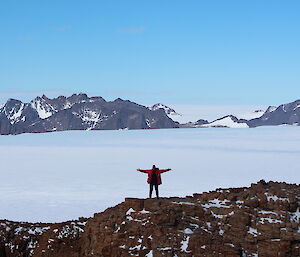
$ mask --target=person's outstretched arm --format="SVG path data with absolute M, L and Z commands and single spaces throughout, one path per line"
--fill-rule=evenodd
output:
M 145 173 L 147 173 L 152 170 L 147 170 L 137 169 L 137 171 Z
M 163 169 L 159 170 L 160 173 L 162 173 L 172 170 L 170 169 Z

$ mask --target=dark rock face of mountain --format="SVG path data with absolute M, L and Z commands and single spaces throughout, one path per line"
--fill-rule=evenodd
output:
M 269 106 L 265 112 L 261 110 L 257 110 L 253 113 L 257 113 L 260 117 L 252 119 L 246 120 L 248 119 L 240 119 L 232 115 L 228 115 L 210 122 L 206 122 L 206 120 L 201 120 L 187 124 L 186 123 L 186 127 L 249 127 L 253 128 L 254 127 L 265 126 L 288 125 L 293 125 L 300 126 L 300 99 L 291 103 L 280 105 L 279 107 L 273 106 Z M 229 118 L 230 122 L 228 123 Z
M 193 124 L 195 125 L 204 125 L 209 123 L 209 121 L 208 120 L 200 119 Z
M 250 127 L 278 125 L 295 125 L 299 126 L 300 124 L 300 100 L 298 100 L 291 103 L 280 105 L 280 106 L 276 108 L 277 107 L 270 106 L 264 114 L 259 118 L 253 119 L 247 122 Z
M 4 135 L 26 133 L 35 133 L 70 130 L 105 130 L 128 129 L 142 129 L 175 128 L 179 125 L 168 117 L 162 109 L 152 110 L 144 106 L 132 102 L 119 99 L 109 102 L 100 97 L 89 97 L 85 94 L 75 94 L 69 97 L 62 96 L 52 99 L 47 98 L 45 95 L 36 98 L 29 103 L 23 103 L 17 100 L 11 99 L 0 109 L 0 134 Z
M 53 224 L 10 222 L 6 220 L 0 220 L 0 256 L 67 257 L 100 256 L 104 257 L 119 256 L 170 256 L 196 257 L 205 256 L 211 257 L 220 256 L 232 257 L 249 256 L 269 257 L 278 256 L 296 257 L 300 255 L 300 204 L 299 200 L 300 192 L 300 185 L 261 181 L 248 187 L 220 189 L 206 193 L 196 194 L 182 198 L 142 199 L 128 198 L 122 203 L 101 213 L 97 213 L 92 218 Z

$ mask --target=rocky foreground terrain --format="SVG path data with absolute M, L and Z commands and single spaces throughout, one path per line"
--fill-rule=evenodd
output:
M 168 256 L 172 257 L 187 256 L 267 256 L 300 256 L 300 227 L 299 223 L 300 215 L 300 185 L 261 181 L 251 187 L 220 189 L 214 191 L 181 198 L 143 199 L 128 198 L 122 203 L 88 219 L 82 218 L 78 220 L 51 224 L 14 222 L 0 219 L 0 257 L 28 256 L 67 257 L 99 256 L 104 257 L 135 256 Z

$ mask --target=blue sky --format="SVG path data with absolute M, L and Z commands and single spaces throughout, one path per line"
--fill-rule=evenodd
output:
M 85 92 L 91 95 L 100 95 L 109 100 L 119 97 L 145 104 L 160 102 L 168 104 L 228 104 L 232 105 L 255 104 L 259 105 L 278 104 L 300 99 L 300 1 L 235 1 L 173 0 L 147 1 L 121 0 L 117 1 L 81 0 L 72 1 L 62 0 L 24 0 L 0 1 L 0 100 L 4 101 L 11 97 L 27 100 L 44 93 L 50 96 L 67 95 L 76 92 Z

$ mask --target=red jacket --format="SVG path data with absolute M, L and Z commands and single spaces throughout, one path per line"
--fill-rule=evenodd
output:
M 172 169 L 162 169 L 160 170 L 156 170 L 157 182 L 158 185 L 162 184 L 162 182 L 160 174 L 168 171 Z M 148 175 L 148 179 L 147 180 L 148 184 L 150 184 L 152 180 L 153 171 L 152 169 L 150 170 L 144 170 L 138 169 L 138 171 L 145 173 L 149 174 Z

